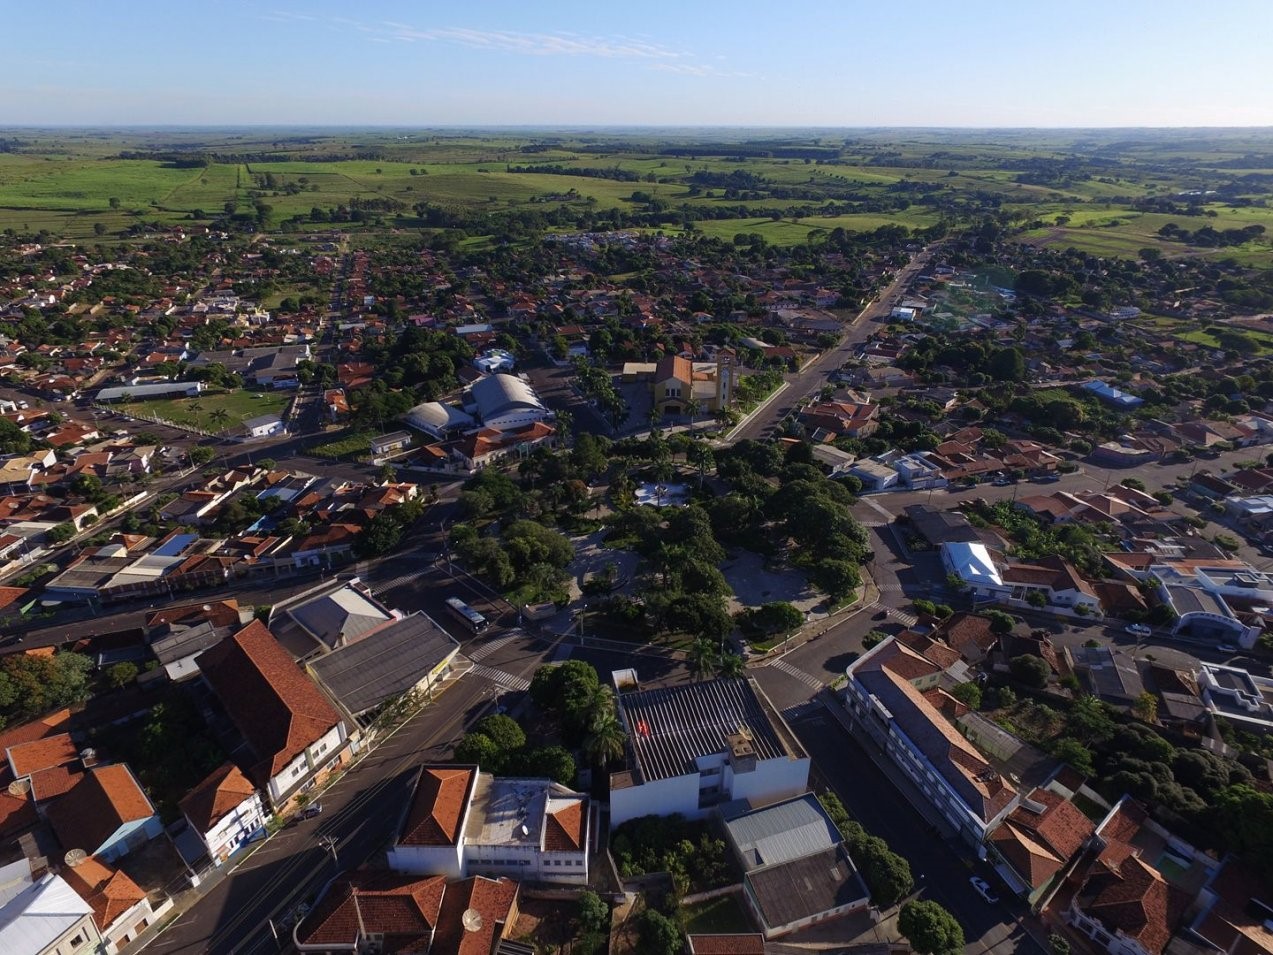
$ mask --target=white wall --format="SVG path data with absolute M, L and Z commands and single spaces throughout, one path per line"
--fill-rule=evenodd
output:
M 724 774 L 731 798 L 748 800 L 754 804 L 773 802 L 791 796 L 807 792 L 810 761 L 807 757 L 795 759 L 786 757 L 779 757 L 760 761 L 754 771 L 740 774 L 727 767 Z
M 218 865 L 231 853 L 240 847 L 264 827 L 268 817 L 263 804 L 258 794 L 254 793 L 245 799 L 233 810 L 215 824 L 212 829 L 201 835 L 211 858 Z
M 695 773 L 646 783 L 642 785 L 614 790 L 610 792 L 611 828 L 615 827 L 628 820 L 647 815 L 665 816 L 680 812 L 689 818 L 701 818 L 707 812 L 698 808 L 700 777 Z
M 464 873 L 463 855 L 461 846 L 406 846 L 396 845 L 388 851 L 388 863 L 390 868 L 397 872 L 419 875 L 441 875 L 451 878 L 462 878 Z M 508 871 L 507 875 L 516 876 L 516 872 Z

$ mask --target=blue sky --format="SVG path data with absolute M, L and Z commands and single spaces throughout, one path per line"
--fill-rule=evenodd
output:
M 146 124 L 629 125 L 898 126 L 1273 126 L 1273 1 L 1259 0 L 916 0 L 905 3 L 877 0 L 646 0 L 634 3 L 615 0 L 444 0 L 216 0 L 7 0 L 2 4 L 6 77 L 0 88 L 0 124 Z

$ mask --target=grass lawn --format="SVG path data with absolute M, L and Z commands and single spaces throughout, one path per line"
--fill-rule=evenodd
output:
M 364 455 L 370 456 L 370 440 L 376 436 L 374 431 L 342 431 L 337 437 L 330 441 L 311 447 L 307 452 L 313 456 L 334 459 Z
M 205 393 L 193 398 L 161 399 L 132 402 L 119 407 L 126 413 L 141 416 L 156 416 L 179 425 L 184 425 L 211 432 L 231 431 L 244 420 L 271 413 L 284 411 L 292 400 L 289 392 L 252 392 L 240 390 L 222 393 Z M 227 417 L 223 419 L 215 413 L 222 409 Z
M 690 934 L 732 934 L 754 932 L 755 928 L 738 895 L 727 895 L 694 905 L 682 907 L 681 912 L 684 930 Z

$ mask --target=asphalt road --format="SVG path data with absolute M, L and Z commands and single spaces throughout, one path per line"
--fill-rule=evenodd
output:
M 1008 896 L 989 865 L 972 861 L 970 850 L 961 842 L 947 842 L 932 834 L 929 824 L 906 800 L 896 795 L 895 787 L 868 756 L 861 743 L 818 707 L 792 721 L 792 727 L 814 762 L 813 783 L 818 788 L 830 788 L 838 794 L 850 814 L 870 832 L 881 837 L 910 863 L 917 888 L 915 897 L 935 900 L 949 910 L 964 928 L 969 953 L 1043 952 L 1017 921 L 1025 908 Z M 1002 900 L 997 904 L 986 903 L 972 888 L 968 879 L 975 874 L 987 879 Z
M 385 848 L 392 837 L 409 793 L 415 767 L 422 762 L 446 759 L 467 725 L 481 716 L 505 689 L 498 681 L 470 672 L 439 696 L 321 795 L 322 815 L 295 824 L 269 840 L 147 946 L 147 950 L 168 955 L 246 955 L 277 950 L 269 924 L 286 920 L 298 903 L 311 900 L 338 871 L 355 868 Z M 553 646 L 499 630 L 466 644 L 466 652 L 513 637 L 482 658 L 484 666 L 526 680 L 554 651 Z M 329 837 L 335 840 L 330 851 L 318 842 Z
M 815 393 L 828 383 L 827 376 L 851 358 L 864 341 L 888 319 L 895 299 L 923 269 L 929 260 L 930 252 L 925 250 L 914 257 L 910 263 L 900 269 L 888 287 L 861 311 L 849 326 L 839 344 L 810 362 L 799 372 L 786 376 L 788 387 L 779 397 L 759 410 L 736 433 L 735 440 L 763 438 L 804 399 Z

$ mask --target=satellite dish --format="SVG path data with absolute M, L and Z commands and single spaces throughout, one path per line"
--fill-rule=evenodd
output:
M 85 861 L 87 857 L 86 851 L 77 848 L 69 850 L 65 855 L 64 860 L 67 866 L 74 867 L 79 865 Z
M 482 918 L 480 913 L 472 907 L 465 910 L 462 916 L 462 922 L 464 929 L 468 932 L 476 932 L 482 929 Z
M 204 604 L 201 609 L 205 612 L 209 612 L 212 608 L 210 604 Z
M 30 789 L 30 781 L 29 777 L 24 777 L 12 781 L 8 784 L 7 791 L 11 796 L 17 797 L 21 797 L 27 794 Z
M 95 749 L 89 747 L 80 751 L 79 755 L 81 759 L 86 761 L 94 759 L 96 756 Z

